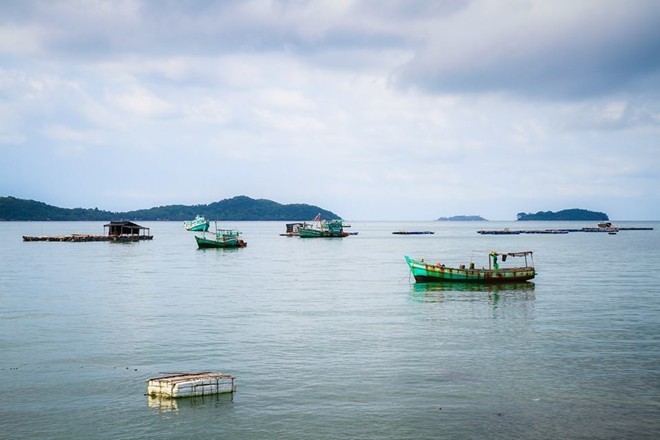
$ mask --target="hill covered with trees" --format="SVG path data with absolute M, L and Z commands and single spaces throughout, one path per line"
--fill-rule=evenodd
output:
M 530 213 L 524 213 L 522 212 L 517 214 L 517 221 L 523 221 L 549 220 L 554 221 L 605 221 L 609 220 L 607 213 L 591 211 L 583 209 L 567 209 L 556 212 L 548 211 L 540 211 L 534 214 Z
M 125 212 L 114 212 L 95 209 L 76 208 L 72 209 L 56 207 L 39 201 L 20 199 L 13 197 L 0 197 L 0 220 L 7 221 L 105 221 L 116 220 L 153 221 L 157 220 L 170 221 L 178 221 L 191 220 L 197 215 L 202 215 L 211 220 L 232 220 L 236 221 L 247 220 L 301 220 L 312 219 L 319 213 L 326 219 L 336 219 L 341 218 L 336 214 L 313 205 L 303 204 L 281 204 L 267 199 L 255 199 L 245 196 L 238 196 L 208 204 L 192 205 L 170 205 Z

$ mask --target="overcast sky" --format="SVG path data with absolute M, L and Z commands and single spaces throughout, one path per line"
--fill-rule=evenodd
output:
M 241 195 L 287 203 L 309 203 L 328 209 L 350 220 L 432 220 L 442 216 L 473 214 L 493 220 L 514 220 L 517 213 L 580 208 L 603 211 L 616 220 L 660 220 L 660 0 L 537 0 L 201 1 L 2 1 L 0 8 L 0 195 L 38 200 L 58 206 L 124 211 L 173 204 L 203 204 Z

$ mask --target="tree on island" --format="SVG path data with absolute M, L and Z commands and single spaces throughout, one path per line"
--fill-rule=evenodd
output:
M 517 214 L 517 221 L 533 221 L 537 220 L 548 221 L 608 221 L 609 219 L 606 213 L 591 211 L 583 209 L 567 209 L 556 212 L 548 211 L 540 211 L 534 214 L 521 212 Z

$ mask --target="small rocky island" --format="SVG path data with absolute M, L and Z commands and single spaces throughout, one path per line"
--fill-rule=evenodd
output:
M 487 219 L 477 215 L 457 215 L 459 216 L 445 217 L 441 217 L 436 220 L 438 221 L 487 221 Z
M 521 212 L 517 214 L 517 220 L 520 221 L 608 221 L 609 219 L 606 213 L 591 211 L 583 209 L 567 209 L 556 212 L 548 211 L 540 211 L 534 214 Z

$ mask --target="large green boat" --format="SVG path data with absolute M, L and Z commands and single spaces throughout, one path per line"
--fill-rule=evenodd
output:
M 311 224 L 305 223 L 298 228 L 298 235 L 302 238 L 339 238 L 348 236 L 349 234 L 343 231 L 343 221 L 340 219 L 336 220 L 326 221 L 321 218 L 321 214 L 318 214 Z
M 199 249 L 200 248 L 239 248 L 246 247 L 247 243 L 241 237 L 241 232 L 233 229 L 218 229 L 216 224 L 215 234 L 208 234 L 212 236 L 208 238 L 206 233 L 204 233 L 200 236 L 196 235 L 195 238 Z
M 488 268 L 475 268 L 474 263 L 470 263 L 468 267 L 461 265 L 457 268 L 446 267 L 439 262 L 435 263 L 427 263 L 424 259 L 418 260 L 405 256 L 406 261 L 414 277 L 417 282 L 447 282 L 502 283 L 527 281 L 534 278 L 536 274 L 533 261 L 533 251 L 512 252 L 504 253 L 492 251 L 489 255 L 489 261 Z M 510 257 L 525 257 L 525 266 L 500 268 L 498 257 L 504 262 Z M 531 263 L 527 262 L 530 257 Z

